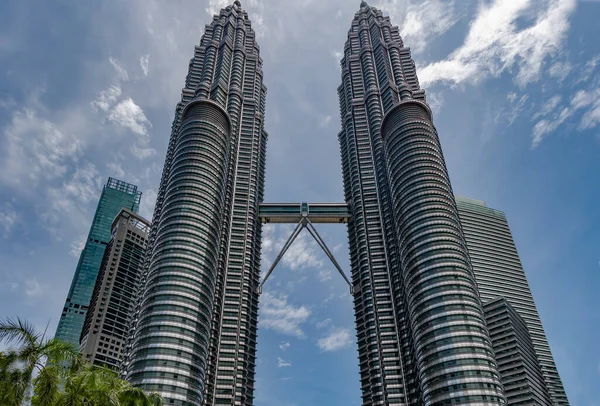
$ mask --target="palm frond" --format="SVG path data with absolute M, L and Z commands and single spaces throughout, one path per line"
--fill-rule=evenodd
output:
M 164 402 L 164 400 L 161 395 L 155 392 L 153 392 L 148 395 L 148 397 L 150 406 L 163 406 Z
M 0 357 L 0 372 L 4 372 L 12 370 L 15 368 L 15 364 L 19 361 L 19 355 L 16 351 L 12 350 L 2 354 Z
M 79 356 L 79 352 L 77 348 L 72 344 L 66 342 L 59 339 L 53 338 L 44 343 L 40 349 L 41 355 L 45 356 L 50 363 L 62 364 L 66 362 L 70 364 L 74 360 Z
M 122 406 L 126 406 L 147 405 L 148 401 L 146 393 L 141 389 L 130 386 L 120 391 L 119 398 Z
M 39 344 L 41 335 L 35 331 L 35 327 L 30 323 L 19 318 L 6 318 L 4 319 L 0 319 L 0 342 L 5 341 L 7 344 L 14 343 L 18 345 L 33 346 Z
M 58 370 L 59 367 L 53 367 L 49 366 L 42 369 L 34 381 L 34 400 L 32 403 L 33 406 L 54 406 L 58 397 L 60 384 L 60 374 Z

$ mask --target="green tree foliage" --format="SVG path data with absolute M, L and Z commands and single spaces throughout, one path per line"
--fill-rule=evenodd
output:
M 163 402 L 161 397 L 154 393 L 149 395 L 140 389 L 132 387 L 128 382 L 121 380 L 115 372 L 103 367 L 94 366 L 83 362 L 76 348 L 57 339 L 47 339 L 44 334 L 37 333 L 30 323 L 17 319 L 9 319 L 0 320 L 0 342 L 6 343 L 10 349 L 0 354 L 0 406 L 20 406 L 30 404 L 34 406 L 162 406 Z

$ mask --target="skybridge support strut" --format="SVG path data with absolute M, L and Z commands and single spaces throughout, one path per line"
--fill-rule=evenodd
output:
M 307 217 L 306 219 L 307 225 L 306 227 L 309 232 L 312 236 L 329 258 L 338 271 L 349 287 L 351 296 L 354 294 L 354 288 L 352 284 L 348 278 L 343 271 L 332 252 L 331 252 L 322 238 L 314 226 Z
M 303 216 L 301 220 L 297 224 L 292 233 L 289 237 L 266 274 L 262 282 L 258 285 L 256 290 L 258 294 L 262 294 L 262 288 L 286 252 L 298 236 L 302 230 L 306 228 L 310 235 L 312 236 L 319 246 L 325 253 L 349 287 L 351 295 L 354 295 L 354 288 L 352 284 L 341 268 L 335 257 L 307 216 Z

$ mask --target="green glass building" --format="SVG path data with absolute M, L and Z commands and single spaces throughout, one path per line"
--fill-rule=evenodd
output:
M 111 225 L 123 207 L 137 213 L 140 203 L 141 195 L 136 186 L 110 177 L 108 181 L 103 188 L 85 246 L 81 253 L 75 273 L 64 305 L 55 336 L 78 347 L 86 315 L 106 247 L 111 238 Z

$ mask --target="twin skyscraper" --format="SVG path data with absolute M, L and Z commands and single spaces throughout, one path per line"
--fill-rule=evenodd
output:
M 127 309 L 127 339 L 119 338 L 122 374 L 135 386 L 162 394 L 167 405 L 253 405 L 260 276 L 261 222 L 299 215 L 301 225 L 328 218 L 327 210 L 342 209 L 348 233 L 363 405 L 569 405 L 503 213 L 487 208 L 483 202 L 455 198 L 424 89 L 420 88 L 410 49 L 404 46 L 398 30 L 381 12 L 363 1 L 352 22 L 341 63 L 342 82 L 338 89 L 341 123 L 338 138 L 341 152 L 345 203 L 336 205 L 263 205 L 267 135 L 264 126 L 266 92 L 258 43 L 247 14 L 237 0 L 214 17 L 195 49 L 173 124 L 151 228 L 134 214 L 140 197 L 130 190 L 123 224 L 142 224 L 121 233 L 147 248 L 145 258 L 136 267 L 137 283 L 125 305 Z M 80 333 L 92 294 L 89 286 L 82 301 L 69 298 L 58 331 L 71 340 Z M 86 348 L 99 313 L 87 322 L 81 348 Z M 103 297 L 98 293 L 93 302 L 96 310 Z M 106 287 L 107 270 L 101 277 Z

